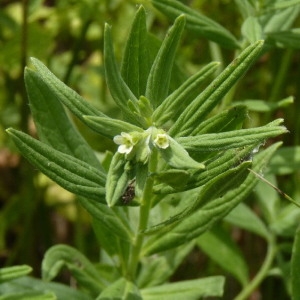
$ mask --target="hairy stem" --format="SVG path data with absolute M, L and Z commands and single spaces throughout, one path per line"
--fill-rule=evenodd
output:
M 140 208 L 139 224 L 137 230 L 132 250 L 130 262 L 128 271 L 129 279 L 134 280 L 136 273 L 137 268 L 144 239 L 144 235 L 143 231 L 147 228 L 151 207 L 152 199 L 152 193 L 154 181 L 152 177 L 148 177 L 146 181 L 145 187 L 143 192 L 143 196 Z M 155 172 L 157 164 L 157 152 L 154 150 L 151 156 L 148 168 L 149 173 Z

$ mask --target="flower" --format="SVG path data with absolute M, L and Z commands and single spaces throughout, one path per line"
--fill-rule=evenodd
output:
M 154 144 L 158 147 L 164 149 L 165 149 L 169 147 L 169 142 L 168 135 L 165 133 L 158 133 L 155 138 L 154 140 Z
M 121 132 L 121 135 L 118 135 L 113 138 L 113 140 L 118 146 L 119 144 L 118 151 L 119 153 L 124 154 L 128 154 L 132 151 L 134 144 L 133 139 L 131 135 L 125 132 Z

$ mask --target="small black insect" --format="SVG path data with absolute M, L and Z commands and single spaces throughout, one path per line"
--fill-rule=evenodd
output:
M 129 204 L 133 199 L 135 196 L 135 184 L 134 186 L 135 180 L 132 180 L 128 185 L 126 189 L 121 197 L 122 203 L 125 205 Z

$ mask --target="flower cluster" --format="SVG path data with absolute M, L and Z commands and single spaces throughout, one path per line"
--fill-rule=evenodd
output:
M 135 131 L 129 133 L 123 132 L 119 135 L 115 136 L 113 140 L 118 146 L 118 152 L 125 155 L 127 159 L 131 159 L 135 156 L 137 161 L 144 162 L 142 163 L 147 163 L 153 147 L 164 149 L 168 148 L 170 144 L 169 143 L 169 137 L 164 130 L 155 128 L 156 127 L 151 127 L 143 132 L 139 132 Z

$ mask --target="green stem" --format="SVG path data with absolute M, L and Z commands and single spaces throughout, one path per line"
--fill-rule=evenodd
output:
M 274 236 L 271 236 L 268 242 L 268 250 L 263 264 L 258 272 L 251 282 L 233 299 L 236 300 L 244 300 L 249 298 L 249 297 L 265 278 L 272 265 L 276 253 L 275 240 Z
M 151 207 L 152 199 L 152 193 L 154 181 L 152 177 L 148 177 L 146 181 L 145 187 L 143 193 L 142 201 L 140 206 L 140 210 L 139 223 L 133 245 L 132 249 L 130 262 L 128 270 L 128 275 L 129 279 L 134 280 L 135 278 L 136 272 L 140 257 L 140 255 L 144 239 L 143 231 L 147 228 Z M 157 164 L 157 153 L 154 149 L 151 156 L 148 168 L 149 173 L 155 172 Z

